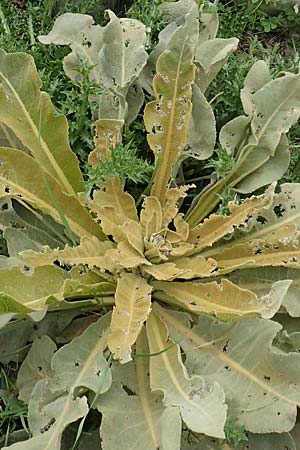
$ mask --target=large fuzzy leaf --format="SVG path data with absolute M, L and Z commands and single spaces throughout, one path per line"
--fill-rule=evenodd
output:
M 68 135 L 67 122 L 65 117 L 56 113 L 48 95 L 44 92 L 40 92 L 41 82 L 31 56 L 21 53 L 7 54 L 1 49 L 0 54 L 0 122 L 9 127 L 22 143 L 31 153 L 43 169 L 50 173 L 65 192 L 72 195 L 83 190 L 83 182 L 76 156 L 71 150 L 68 143 Z
M 25 251 L 21 253 L 21 257 L 26 264 L 32 267 L 38 267 L 51 264 L 55 261 L 58 261 L 63 264 L 78 265 L 86 265 L 91 268 L 95 267 L 104 268 L 111 268 L 113 265 L 106 256 L 106 254 L 110 249 L 114 248 L 114 244 L 109 241 L 100 241 L 95 237 L 84 236 L 78 246 L 72 247 L 67 246 L 62 250 L 53 250 L 45 246 L 43 252 Z
M 59 222 L 62 223 L 62 219 L 57 206 L 61 209 L 71 229 L 76 235 L 81 236 L 85 234 L 91 234 L 103 238 L 104 236 L 99 226 L 93 220 L 91 216 L 75 196 L 68 195 L 63 192 L 60 184 L 48 172 L 43 174 L 37 162 L 32 158 L 19 150 L 3 148 L 0 148 L 0 196 L 7 196 L 8 192 L 11 196 L 19 197 L 28 202 L 45 213 L 50 215 Z
M 187 280 L 195 278 L 204 277 L 202 278 L 209 277 L 215 275 L 215 273 L 217 266 L 216 262 L 212 258 L 206 259 L 199 255 L 194 257 L 188 258 L 189 257 L 178 258 L 173 262 L 168 262 L 159 264 L 155 264 L 146 266 L 142 266 L 143 271 L 153 276 L 157 280 L 163 280 L 167 281 L 177 279 L 175 278 L 187 279 Z
M 157 62 L 157 73 L 154 79 L 154 91 L 157 99 L 146 106 L 144 115 L 146 128 L 148 132 L 148 143 L 155 154 L 157 167 L 150 195 L 156 196 L 163 204 L 165 201 L 166 189 L 172 174 L 172 168 L 178 159 L 187 142 L 187 129 L 188 121 L 191 111 L 192 84 L 194 79 L 195 71 L 193 63 L 194 49 L 198 35 L 197 8 L 194 4 L 186 18 L 185 24 L 177 29 L 172 36 L 165 51 L 161 55 Z
M 150 381 L 151 389 L 155 391 L 159 390 L 163 392 L 165 405 L 179 408 L 183 420 L 191 430 L 220 438 L 224 437 L 223 427 L 225 422 L 227 408 L 224 403 L 224 393 L 218 384 L 214 381 L 207 384 L 200 376 L 196 375 L 190 378 L 182 361 L 179 346 L 172 340 L 168 336 L 168 331 L 166 327 L 156 314 L 152 313 L 147 322 L 147 331 L 150 353 L 155 354 L 150 360 Z
M 76 79 L 78 75 L 78 70 L 84 63 L 91 68 L 89 75 L 91 81 L 103 89 L 96 99 L 98 107 L 97 115 L 99 119 L 111 119 L 124 120 L 127 115 L 127 103 L 126 98 L 128 93 L 128 101 L 135 104 L 136 112 L 133 117 L 137 114 L 143 102 L 144 97 L 140 89 L 137 96 L 129 89 L 136 80 L 147 60 L 147 54 L 144 48 L 146 37 L 145 26 L 137 20 L 125 18 L 118 19 L 112 11 L 108 11 L 109 23 L 104 27 L 96 26 L 92 17 L 85 15 L 68 13 L 58 17 L 51 32 L 46 36 L 39 36 L 40 41 L 45 44 L 52 44 L 69 45 L 73 51 L 64 58 L 64 70 L 71 79 Z
M 109 391 L 100 398 L 97 407 L 103 415 L 100 433 L 104 450 L 113 450 L 155 450 L 159 448 L 163 450 L 180 450 L 181 418 L 177 408 L 163 406 L 161 393 L 151 392 L 149 381 L 149 360 L 146 356 L 149 351 L 146 343 L 144 332 L 141 333 L 136 342 L 136 351 L 139 356 L 132 363 L 121 366 L 116 363 L 113 367 L 113 384 Z
M 0 269 L 0 310 L 2 314 L 10 312 L 19 313 L 27 313 L 44 309 L 46 304 L 50 302 L 57 302 L 63 299 L 62 295 L 63 291 L 64 275 L 64 271 L 58 267 L 52 266 L 37 267 L 34 271 L 30 270 L 26 273 L 17 267 L 9 269 Z
M 187 357 L 186 364 L 190 373 L 200 373 L 207 382 L 218 382 L 224 389 L 226 396 L 226 402 L 229 408 L 228 413 L 238 418 L 239 422 L 245 426 L 247 430 L 257 433 L 283 432 L 291 430 L 295 423 L 297 410 L 297 406 L 300 402 L 300 389 L 299 378 L 300 356 L 296 353 L 285 353 L 272 345 L 273 340 L 282 327 L 278 323 L 263 319 L 254 319 L 233 324 L 225 324 L 203 317 L 191 327 L 190 317 L 183 313 L 177 313 L 160 309 L 159 314 L 169 327 L 171 335 L 174 339 L 178 339 Z
M 53 340 L 55 340 L 69 324 L 77 313 L 73 311 L 48 312 L 44 318 L 44 311 L 37 312 L 26 314 L 26 320 L 18 322 L 19 319 L 13 320 L 12 321 L 14 314 L 1 314 L 0 319 L 1 319 L 0 350 L 0 362 L 7 365 L 10 361 L 20 364 L 24 359 L 26 355 L 27 345 L 35 340 L 35 338 L 47 335 Z M 7 319 L 7 323 L 4 329 L 4 319 Z
M 199 443 L 201 446 L 201 450 L 276 450 L 297 450 L 296 443 L 290 433 L 285 433 L 277 434 L 279 433 L 265 434 L 249 434 L 247 436 L 247 440 L 238 445 L 231 445 L 226 442 L 199 435 L 194 437 L 194 442 L 183 441 L 181 450 L 199 450 Z
M 20 252 L 27 249 L 38 250 L 44 245 L 48 245 L 52 248 L 61 248 L 67 240 L 65 232 L 64 226 L 58 223 L 50 215 L 45 215 L 40 211 L 34 209 L 24 201 L 19 198 L 17 199 L 4 197 L 0 202 L 0 221 L 3 226 L 3 232 L 7 242 L 8 254 L 15 257 Z
M 38 393 L 40 397 L 39 400 L 44 399 L 48 402 L 52 395 L 53 401 L 50 408 L 45 407 L 39 413 L 44 415 L 45 420 L 45 425 L 40 428 L 41 433 L 37 434 L 33 437 L 26 441 L 18 442 L 13 444 L 8 447 L 3 447 L 2 450 L 42 450 L 61 450 L 61 440 L 64 429 L 71 423 L 74 422 L 88 413 L 88 406 L 86 398 L 74 398 L 63 395 L 55 399 L 53 394 L 45 382 L 41 385 L 41 389 Z M 37 403 L 32 403 L 32 408 L 37 407 Z M 63 415 L 59 416 L 62 411 L 63 411 Z M 59 421 L 54 418 L 59 417 Z
M 267 241 L 271 244 L 276 246 L 276 243 L 288 245 L 294 245 L 294 251 L 297 251 L 297 231 L 300 227 L 300 206 L 298 201 L 300 194 L 300 184 L 296 183 L 290 184 L 282 184 L 279 192 L 273 196 L 273 200 L 270 204 L 266 204 L 264 208 L 260 209 L 259 215 L 251 218 L 248 222 L 247 228 L 243 231 L 241 228 L 232 234 L 232 239 L 222 241 L 211 249 L 207 249 L 202 253 L 206 256 L 214 256 L 218 253 L 219 257 L 231 247 L 244 244 L 248 247 L 249 241 L 256 242 L 258 245 L 263 244 L 263 241 Z M 276 253 L 276 247 L 273 252 Z
M 97 393 L 106 392 L 111 383 L 111 373 L 106 360 L 103 356 L 103 352 L 107 345 L 107 329 L 111 315 L 105 315 L 92 325 L 80 336 L 57 351 L 52 358 L 51 365 L 52 377 L 38 382 L 35 386 L 29 404 L 29 424 L 33 437 L 27 441 L 8 447 L 15 450 L 20 448 L 28 450 L 42 449 L 47 450 L 60 450 L 62 434 L 67 425 L 86 415 L 88 411 L 87 397 L 77 397 L 77 389 L 83 387 Z
M 248 193 L 257 188 L 273 181 L 283 174 L 288 162 L 285 135 L 292 125 L 296 123 L 300 113 L 300 75 L 286 74 L 286 75 L 266 83 L 262 88 L 252 94 L 248 93 L 251 98 L 253 113 L 247 135 L 236 152 L 237 158 L 236 163 L 226 176 L 207 188 L 194 202 L 187 216 L 188 221 L 192 226 L 198 223 L 220 202 L 220 195 L 226 186 L 234 187 L 244 193 Z M 258 172 L 258 177 L 254 176 Z
M 192 111 L 190 119 L 188 123 L 188 148 L 187 155 L 202 160 L 209 158 L 213 153 L 216 141 L 216 123 L 213 111 L 211 106 L 202 93 L 199 87 L 195 84 L 193 87 L 192 104 Z
M 224 65 L 230 56 L 237 48 L 239 42 L 237 38 L 232 38 L 226 39 L 217 38 L 213 39 L 210 39 L 204 42 L 200 41 L 200 45 L 197 46 L 195 57 L 195 61 L 197 68 L 196 82 L 202 92 L 205 92 L 210 84 Z
M 235 271 L 227 276 L 232 282 L 236 283 L 240 287 L 248 289 L 263 297 L 272 291 L 272 285 L 276 282 L 286 280 L 291 280 L 290 285 L 283 299 L 282 304 L 292 317 L 300 317 L 300 269 L 291 269 L 283 267 L 260 267 L 252 269 L 246 269 L 242 271 Z
M 135 342 L 143 324 L 150 312 L 151 300 L 151 295 L 152 288 L 144 279 L 137 275 L 123 272 L 118 279 L 115 297 L 115 306 L 112 315 L 112 319 L 108 341 L 108 345 L 115 358 L 119 358 L 122 363 L 128 362 L 131 358 L 131 347 Z
M 228 202 L 228 207 L 230 214 L 226 216 L 222 215 L 212 214 L 200 224 L 190 230 L 189 237 L 190 242 L 197 244 L 194 253 L 199 252 L 205 248 L 211 246 L 225 236 L 233 232 L 238 226 L 247 229 L 247 224 L 250 218 L 256 217 L 260 214 L 264 207 L 267 207 L 272 201 L 274 190 L 275 189 L 269 188 L 266 193 L 260 196 L 254 196 L 245 200 L 240 205 L 233 202 Z
M 56 344 L 47 336 L 43 336 L 35 339 L 28 353 L 19 370 L 17 380 L 17 386 L 19 390 L 19 398 L 23 401 L 28 404 L 34 387 L 40 380 L 51 376 L 51 360 L 53 355 L 56 350 Z
M 39 36 L 39 40 L 44 44 L 69 45 L 73 52 L 64 58 L 64 69 L 66 73 L 72 80 L 76 80 L 78 73 L 77 69 L 81 67 L 81 61 L 85 62 L 87 66 L 92 67 L 90 74 L 90 78 L 100 84 L 100 76 L 95 65 L 97 62 L 99 51 L 103 43 L 103 28 L 98 25 L 94 25 L 94 20 L 90 15 L 80 14 L 66 13 L 57 18 L 50 33 L 46 36 Z
M 152 283 L 155 289 L 164 293 L 171 299 L 175 299 L 181 307 L 197 314 L 206 314 L 213 315 L 222 320 L 235 320 L 245 318 L 254 317 L 260 315 L 266 318 L 271 318 L 279 309 L 290 285 L 290 281 L 279 281 L 273 284 L 269 294 L 258 297 L 251 291 L 247 289 L 243 289 L 226 279 L 222 279 L 220 284 L 213 282 L 204 283 L 186 282 L 176 282 L 156 281 Z M 159 293 L 155 293 L 156 298 L 161 298 Z M 165 296 L 161 296 L 162 301 Z

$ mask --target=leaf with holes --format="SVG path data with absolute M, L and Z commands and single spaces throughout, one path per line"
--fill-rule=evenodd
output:
M 136 345 L 137 358 L 132 363 L 121 366 L 115 363 L 112 369 L 113 381 L 111 389 L 101 397 L 97 406 L 103 417 L 101 428 L 102 446 L 108 450 L 130 450 L 134 449 L 153 450 L 159 449 L 164 450 L 180 450 L 181 421 L 180 414 L 177 408 L 163 406 L 162 394 L 151 391 L 149 381 L 149 360 L 146 356 L 149 351 L 143 329 L 137 340 Z M 134 427 L 135 433 L 131 432 Z M 123 439 L 126 434 L 126 441 Z
M 150 353 L 154 353 L 158 355 L 150 359 L 150 383 L 152 391 L 161 391 L 164 395 L 164 405 L 176 407 L 179 409 L 182 419 L 191 430 L 203 433 L 221 438 L 224 437 L 223 427 L 225 422 L 227 408 L 224 403 L 224 394 L 222 389 L 214 380 L 207 384 L 200 376 L 196 375 L 190 378 L 187 373 L 186 369 L 182 362 L 179 346 L 172 340 L 168 336 L 168 332 L 166 326 L 153 312 L 147 322 L 147 331 Z
M 122 363 L 128 362 L 131 358 L 131 347 L 135 342 L 144 322 L 147 318 L 150 312 L 151 304 L 151 295 L 152 287 L 142 278 L 134 274 L 123 273 L 118 280 L 115 298 L 115 306 L 112 315 L 112 319 L 108 341 L 109 348 L 116 358 L 120 359 Z
M 22 53 L 7 54 L 1 49 L 0 54 L 0 122 L 10 129 L 30 152 L 43 169 L 53 176 L 66 194 L 73 195 L 83 190 L 83 180 L 76 157 L 69 148 L 67 122 L 65 117 L 56 113 L 48 95 L 44 92 L 40 92 L 41 82 L 31 56 Z M 22 78 L 18 75 L 22 73 Z
M 296 353 L 284 353 L 271 344 L 281 328 L 278 323 L 262 319 L 254 319 L 233 324 L 225 324 L 203 317 L 190 328 L 190 317 L 185 314 L 160 309 L 160 315 L 169 328 L 171 336 L 175 339 L 180 339 L 180 344 L 187 357 L 186 364 L 190 375 L 201 373 L 204 380 L 209 383 L 216 382 L 224 389 L 229 415 L 235 416 L 246 429 L 255 433 L 288 432 L 294 427 L 298 407 L 300 403 L 300 390 L 299 377 L 300 355 Z

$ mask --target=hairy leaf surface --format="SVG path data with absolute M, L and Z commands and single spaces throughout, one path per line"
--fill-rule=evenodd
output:
M 116 358 L 120 359 L 120 361 L 124 363 L 131 359 L 131 347 L 135 342 L 143 324 L 150 312 L 151 302 L 151 295 L 152 288 L 144 279 L 137 275 L 124 272 L 118 280 L 115 298 L 115 306 L 112 315 L 112 319 L 108 341 L 109 348 Z
M 31 56 L 22 53 L 7 54 L 1 49 L 0 56 L 0 121 L 12 130 L 25 147 L 30 151 L 40 166 L 54 177 L 65 193 L 73 195 L 83 190 L 83 182 L 76 156 L 71 150 L 68 143 L 68 135 L 67 122 L 65 117 L 56 113 L 48 95 L 44 92 L 40 92 L 41 82 Z
M 299 354 L 280 351 L 271 344 L 273 340 L 282 327 L 277 323 L 263 319 L 254 319 L 233 324 L 225 324 L 203 317 L 190 328 L 189 324 L 190 316 L 183 314 L 160 309 L 159 314 L 169 327 L 171 335 L 174 339 L 180 339 L 180 343 L 187 357 L 186 364 L 191 375 L 200 373 L 207 382 L 218 382 L 225 391 L 229 415 L 233 415 L 250 431 L 257 433 L 283 432 L 291 430 L 295 423 L 297 408 L 300 401 L 299 369 L 300 363 Z
M 163 322 L 152 312 L 147 322 L 147 331 L 150 353 L 156 353 L 157 355 L 150 359 L 150 381 L 151 389 L 155 391 L 159 390 L 163 392 L 165 405 L 179 408 L 183 420 L 191 430 L 220 438 L 224 437 L 223 427 L 225 422 L 227 408 L 224 403 L 224 393 L 218 384 L 214 382 L 207 384 L 200 376 L 196 375 L 190 378 L 182 361 L 179 346 L 174 341 L 169 338 L 167 329 Z
M 194 79 L 195 71 L 193 63 L 194 49 L 198 34 L 197 17 L 197 8 L 194 4 L 186 18 L 185 24 L 179 27 L 172 36 L 166 50 L 162 53 L 157 62 L 157 72 L 153 83 L 156 100 L 147 104 L 144 115 L 146 129 L 148 133 L 148 142 L 155 155 L 157 168 L 152 186 L 151 195 L 156 196 L 163 205 L 165 201 L 166 189 L 172 174 L 172 169 L 186 144 L 188 120 L 191 112 L 192 83 Z
M 151 392 L 149 381 L 149 360 L 146 356 L 149 351 L 143 331 L 136 341 L 136 353 L 142 357 L 137 357 L 132 363 L 120 366 L 116 363 L 113 367 L 113 383 L 111 389 L 101 397 L 97 406 L 103 415 L 101 430 L 103 446 L 106 450 L 147 450 L 155 450 L 159 448 L 163 450 L 180 450 L 181 419 L 178 409 L 171 406 L 165 407 L 162 401 L 162 394 Z

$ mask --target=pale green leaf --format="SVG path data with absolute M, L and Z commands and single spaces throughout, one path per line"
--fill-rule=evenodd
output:
M 206 99 L 197 85 L 193 85 L 192 107 L 192 111 L 188 126 L 188 147 L 187 155 L 195 158 L 201 160 L 209 158 L 212 154 L 214 150 L 216 139 L 216 124 L 214 114 L 211 106 Z
M 0 269 L 0 311 L 2 314 L 11 312 L 20 313 L 28 313 L 34 311 L 40 311 L 44 310 L 46 304 L 56 302 L 63 300 L 63 295 L 64 271 L 58 267 L 52 266 L 37 267 L 35 270 L 23 271 L 17 267 L 9 269 Z
M 68 195 L 63 192 L 60 184 L 49 174 L 45 172 L 43 174 L 37 162 L 32 158 L 19 150 L 12 149 L 0 148 L 0 159 L 1 163 L 0 168 L 0 197 L 7 196 L 7 189 L 11 196 L 20 197 L 45 213 L 50 215 L 57 221 L 61 223 L 62 219 L 56 206 L 53 202 L 53 196 L 63 213 L 71 229 L 76 235 L 81 236 L 85 234 L 92 234 L 102 238 L 104 237 L 100 227 L 93 220 L 91 216 L 88 212 L 81 204 L 76 196 Z M 52 197 L 47 188 L 45 180 L 52 191 Z
M 86 397 L 80 398 L 73 398 L 65 394 L 58 397 L 50 391 L 48 385 L 43 382 L 43 384 L 38 384 L 39 390 L 35 390 L 35 395 L 38 396 L 37 400 L 32 400 L 32 408 L 38 408 L 37 411 L 44 419 L 44 425 L 41 425 L 40 432 L 39 434 L 35 434 L 33 437 L 26 441 L 16 443 L 7 447 L 3 447 L 3 450 L 61 450 L 61 440 L 63 431 L 70 423 L 74 422 L 88 413 L 88 408 Z M 39 403 L 43 400 L 46 402 L 52 401 L 50 399 L 54 400 L 49 405 L 46 403 L 43 408 L 39 408 Z M 62 410 L 64 414 L 59 416 Z
M 9 127 L 22 143 L 31 153 L 42 168 L 54 177 L 65 193 L 73 195 L 84 189 L 82 176 L 79 169 L 79 165 L 76 157 L 69 147 L 67 122 L 65 117 L 57 114 L 47 93 L 40 92 L 41 82 L 31 56 L 21 53 L 8 54 L 1 49 L 0 56 L 0 122 Z
M 282 267 L 260 267 L 252 269 L 246 269 L 242 271 L 236 271 L 227 275 L 227 278 L 240 287 L 247 289 L 249 289 L 257 294 L 264 296 L 273 291 L 273 283 L 282 283 L 286 280 L 290 280 L 290 284 L 288 289 L 282 300 L 282 304 L 292 317 L 300 317 L 300 269 L 293 269 Z
M 78 388 L 83 387 L 97 393 L 104 393 L 111 385 L 111 373 L 106 360 L 103 356 L 103 352 L 107 346 L 107 331 L 111 314 L 107 314 L 94 323 L 80 336 L 76 338 L 69 344 L 62 347 L 54 354 L 51 363 L 52 378 L 39 381 L 35 386 L 30 400 L 28 417 L 30 427 L 33 437 L 27 441 L 8 447 L 14 449 L 23 448 L 27 450 L 60 450 L 62 434 L 67 425 L 88 414 L 88 406 L 86 397 L 77 397 Z
M 113 367 L 113 384 L 109 391 L 100 398 L 97 407 L 103 415 L 100 433 L 104 450 L 158 450 L 180 450 L 181 418 L 177 408 L 165 407 L 162 402 L 162 394 L 151 392 L 149 381 L 149 359 L 145 357 L 137 357 L 132 363 L 121 366 L 116 363 Z M 138 338 L 136 345 L 137 355 L 145 355 L 149 352 L 143 331 Z M 131 396 L 128 391 L 133 393 Z
M 66 246 L 63 250 L 53 250 L 46 246 L 44 247 L 43 252 L 24 251 L 20 255 L 25 263 L 32 267 L 47 266 L 57 260 L 63 264 L 78 265 L 86 265 L 91 268 L 96 267 L 110 269 L 113 265 L 108 257 L 106 256 L 109 250 L 115 247 L 113 243 L 109 241 L 100 241 L 95 237 L 83 236 L 79 245 L 75 247 Z
M 260 89 L 271 80 L 271 76 L 269 68 L 267 64 L 262 60 L 258 60 L 260 61 L 255 62 L 249 71 L 244 81 L 244 86 L 241 92 L 241 98 L 245 114 L 251 116 L 253 112 L 255 106 L 252 97 L 252 95 Z
M 47 35 L 39 36 L 39 40 L 44 44 L 69 45 L 72 51 L 69 55 L 64 58 L 64 68 L 65 72 L 72 80 L 76 80 L 79 75 L 77 69 L 81 67 L 82 61 L 88 66 L 92 66 L 90 77 L 100 85 L 100 75 L 95 65 L 97 61 L 100 49 L 103 44 L 103 28 L 99 25 L 94 25 L 94 20 L 90 15 L 67 13 L 58 17 L 55 22 L 52 29 Z
M 17 385 L 19 392 L 19 399 L 28 404 L 30 399 L 31 394 L 34 387 L 40 380 L 48 378 L 51 374 L 51 370 L 50 366 L 52 357 L 56 349 L 56 344 L 47 336 L 43 336 L 35 339 L 29 351 L 18 372 Z
M 213 39 L 210 39 L 204 42 L 200 41 L 200 45 L 197 46 L 195 57 L 195 61 L 197 68 L 196 82 L 202 92 L 205 92 L 210 84 L 224 65 L 230 56 L 237 48 L 239 42 L 237 38 L 232 38 L 226 39 L 217 38 Z
M 152 312 L 147 322 L 147 331 L 150 353 L 156 353 L 155 357 L 150 358 L 150 384 L 153 391 L 162 391 L 164 395 L 164 405 L 171 406 L 179 408 L 183 420 L 191 430 L 220 438 L 224 437 L 224 433 L 223 429 L 226 417 L 226 407 L 224 403 L 224 393 L 222 389 L 215 381 L 207 383 L 201 377 L 197 375 L 190 378 L 182 361 L 179 346 L 172 340 L 168 336 L 168 330 L 162 321 Z
M 237 152 L 237 159 L 236 163 L 226 176 L 218 180 L 215 184 L 211 184 L 202 194 L 195 199 L 187 215 L 188 224 L 196 225 L 215 208 L 219 202 L 222 191 L 228 186 L 237 188 L 241 185 L 242 193 L 251 191 L 252 186 L 256 189 L 266 183 L 277 180 L 282 165 L 286 168 L 288 159 L 286 145 L 283 137 L 297 121 L 300 114 L 300 75 L 288 73 L 283 76 L 269 82 L 251 96 L 251 100 L 253 104 L 253 114 L 251 120 L 251 132 L 243 142 Z M 262 170 L 258 178 L 260 182 L 256 182 L 255 172 Z M 250 176 L 249 187 L 245 179 Z M 267 164 L 266 170 L 262 167 Z
M 193 443 L 189 443 L 185 440 L 183 441 L 181 450 L 252 450 L 297 450 L 294 440 L 289 433 L 273 434 L 253 434 L 249 433 L 247 441 L 245 441 L 238 445 L 231 445 L 226 442 L 199 435 L 195 436 Z
M 172 338 L 179 340 L 187 358 L 186 363 L 188 369 L 191 374 L 201 373 L 206 382 L 218 382 L 225 391 L 229 415 L 233 415 L 247 430 L 257 433 L 285 432 L 291 430 L 295 423 L 297 411 L 297 407 L 300 403 L 300 385 L 299 381 L 300 357 L 299 353 L 285 353 L 272 345 L 273 340 L 282 327 L 278 323 L 263 319 L 253 319 L 232 324 L 219 322 L 208 318 L 202 317 L 191 325 L 191 319 L 188 315 L 160 309 L 159 314 L 169 327 Z
M 267 152 L 262 150 L 258 157 L 257 153 L 250 159 L 245 162 L 241 170 L 240 175 L 242 179 L 241 183 L 234 184 L 236 190 L 241 193 L 245 194 L 250 193 L 263 186 L 270 184 L 279 179 L 285 174 L 289 166 L 290 162 L 289 142 L 286 136 L 282 135 L 279 143 L 275 151 L 273 156 L 270 157 Z M 255 157 L 257 161 L 253 161 Z M 250 175 L 246 175 L 248 171 Z

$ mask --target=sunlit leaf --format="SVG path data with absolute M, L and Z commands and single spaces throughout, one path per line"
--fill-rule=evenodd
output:
M 179 346 L 174 341 L 169 338 L 167 329 L 163 322 L 152 312 L 147 322 L 147 333 L 150 351 L 152 353 L 158 353 L 154 357 L 150 359 L 150 384 L 153 391 L 162 391 L 164 395 L 164 402 L 166 406 L 170 406 L 177 407 L 180 411 L 182 419 L 190 429 L 197 432 L 201 432 L 211 436 L 224 437 L 223 427 L 225 422 L 227 408 L 224 403 L 224 393 L 218 384 L 213 381 L 207 384 L 200 376 L 196 375 L 190 378 L 184 365 L 181 358 Z
M 112 315 L 112 319 L 108 341 L 108 345 L 115 358 L 117 358 L 124 363 L 131 359 L 131 347 L 135 342 L 143 324 L 150 312 L 152 287 L 142 278 L 136 275 L 128 273 L 123 273 L 118 280 L 115 298 L 115 306 Z

